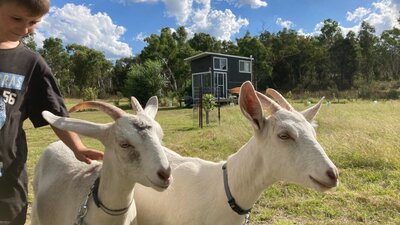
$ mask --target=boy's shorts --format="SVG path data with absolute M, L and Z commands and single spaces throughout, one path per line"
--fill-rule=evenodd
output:
M 27 177 L 26 170 L 22 169 L 19 174 L 15 174 L 14 176 L 10 174 L 4 174 L 0 179 L 0 225 L 24 225 L 26 220 L 27 206 L 28 206 L 27 201 Z

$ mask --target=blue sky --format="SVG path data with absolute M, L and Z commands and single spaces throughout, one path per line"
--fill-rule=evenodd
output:
M 44 39 L 48 37 L 57 37 L 62 39 L 64 44 L 78 43 L 104 52 L 107 58 L 114 59 L 138 54 L 147 45 L 142 39 L 152 34 L 159 34 L 161 28 L 168 27 L 175 29 L 181 25 L 186 27 L 190 35 L 199 32 L 205 32 L 219 39 L 235 41 L 236 37 L 242 37 L 247 30 L 253 35 L 257 35 L 264 30 L 272 32 L 279 32 L 284 27 L 293 29 L 304 35 L 318 35 L 322 22 L 326 19 L 330 18 L 338 21 L 345 34 L 350 30 L 358 31 L 360 23 L 364 20 L 375 26 L 378 35 L 384 30 L 400 26 L 397 21 L 400 16 L 400 0 L 51 0 L 52 8 L 39 25 L 36 34 L 36 41 L 40 47 Z

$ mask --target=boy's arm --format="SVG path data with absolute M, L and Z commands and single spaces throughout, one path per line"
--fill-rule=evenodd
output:
M 53 126 L 51 126 L 56 135 L 72 150 L 74 154 L 77 159 L 88 164 L 90 164 L 92 159 L 93 160 L 102 160 L 103 158 L 103 152 L 93 149 L 87 148 L 82 142 L 80 138 L 76 133 L 59 129 Z

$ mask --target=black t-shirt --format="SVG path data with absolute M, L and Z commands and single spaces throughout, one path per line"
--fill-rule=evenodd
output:
M 20 45 L 12 49 L 0 49 L 0 167 L 3 163 L 0 180 L 0 224 L 9 224 L 3 221 L 11 221 L 26 208 L 27 182 L 25 167 L 27 156 L 27 146 L 25 134 L 23 127 L 23 121 L 29 118 L 35 127 L 43 126 L 48 124 L 41 116 L 42 110 L 48 110 L 59 116 L 67 116 L 68 113 L 57 85 L 49 67 L 40 55 L 32 51 L 21 43 Z

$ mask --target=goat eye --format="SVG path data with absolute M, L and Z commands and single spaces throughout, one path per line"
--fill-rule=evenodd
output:
M 129 144 L 127 143 L 124 143 L 120 144 L 120 147 L 122 148 L 126 148 L 133 147 Z
M 278 137 L 283 140 L 287 140 L 292 138 L 291 137 L 288 133 L 282 133 L 278 134 Z

